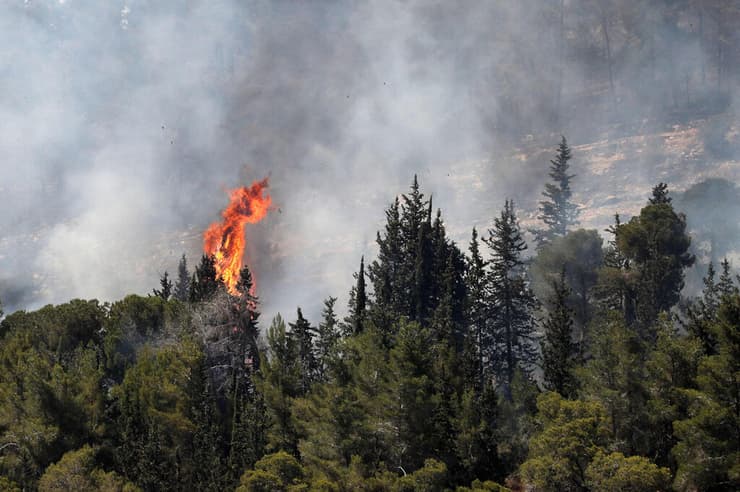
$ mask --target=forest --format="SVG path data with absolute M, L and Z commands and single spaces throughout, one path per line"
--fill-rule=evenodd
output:
M 598 231 L 578 228 L 580 209 L 572 201 L 571 151 L 564 137 L 551 161 L 539 208 L 540 229 L 524 230 L 519 223 L 515 201 L 507 199 L 486 230 L 473 230 L 465 249 L 448 239 L 443 218 L 416 180 L 387 207 L 375 258 L 360 258 L 345 317 L 339 318 L 335 296 L 324 300 L 321 319 L 307 320 L 299 307 L 295 316 L 262 321 L 250 269 L 242 268 L 235 294 L 228 292 L 214 267 L 214 258 L 204 255 L 191 272 L 184 254 L 172 279 L 166 273 L 149 296 L 130 295 L 113 303 L 76 299 L 64 304 L 7 314 L 0 324 L 0 476 L 2 490 L 82 491 L 229 490 L 503 491 L 507 490 L 574 491 L 737 490 L 740 485 L 740 293 L 729 260 L 708 264 L 700 296 L 682 297 L 685 271 L 695 263 L 685 214 L 676 209 L 667 184 L 657 183 L 638 215 L 623 221 L 617 213 L 604 241 Z
M 0 93 L 0 302 L 0 409 L 0 491 L 148 492 L 152 491 L 497 492 L 740 491 L 740 119 L 740 3 L 736 0 L 646 0 L 301 2 L 228 0 L 85 2 L 15 2 L 0 12 L 0 57 L 8 61 Z M 194 253 L 227 184 L 246 178 L 269 176 L 276 195 L 261 211 L 272 219 L 251 242 L 262 262 L 224 280 L 215 255 Z M 351 265 L 343 270 L 342 249 L 351 249 Z M 265 264 L 282 262 L 267 279 Z

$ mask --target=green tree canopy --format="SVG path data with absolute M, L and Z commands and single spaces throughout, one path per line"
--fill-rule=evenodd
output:
M 680 293 L 684 285 L 684 269 L 694 264 L 694 256 L 688 252 L 692 240 L 686 231 L 686 217 L 675 211 L 667 197 L 665 189 L 659 189 L 658 185 L 650 204 L 642 209 L 640 214 L 616 229 L 616 239 L 618 248 L 633 265 L 635 275 L 632 279 L 636 293 L 636 315 L 642 329 L 647 330 L 661 311 L 667 311 L 678 302 Z
M 607 454 L 603 452 L 598 452 L 586 470 L 586 483 L 589 489 L 601 492 L 651 492 L 670 489 L 670 470 L 666 468 L 660 468 L 643 456 L 634 456 L 626 457 L 618 452 Z
M 692 403 L 688 418 L 674 423 L 675 431 L 679 441 L 674 450 L 679 464 L 675 482 L 679 488 L 697 488 L 723 491 L 736 490 L 740 487 L 740 383 L 740 295 L 724 298 L 720 307 L 718 320 L 715 326 L 718 338 L 718 353 L 704 358 L 700 363 L 697 377 L 698 389 L 691 392 Z

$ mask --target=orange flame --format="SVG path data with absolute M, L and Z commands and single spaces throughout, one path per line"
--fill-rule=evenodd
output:
M 271 205 L 271 196 L 264 191 L 268 186 L 268 178 L 261 181 L 255 181 L 249 188 L 243 187 L 230 191 L 230 201 L 228 205 L 222 212 L 223 221 L 212 223 L 204 233 L 204 250 L 206 254 L 214 256 L 216 272 L 222 278 L 230 293 L 237 294 L 236 288 L 243 262 L 243 256 L 246 243 L 245 234 L 245 227 L 247 223 L 253 224 L 261 221 L 266 215 Z

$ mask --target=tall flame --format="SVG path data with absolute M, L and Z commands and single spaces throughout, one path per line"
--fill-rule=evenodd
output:
M 246 244 L 245 227 L 247 223 L 253 224 L 261 221 L 266 215 L 271 205 L 271 196 L 264 192 L 268 186 L 268 178 L 258 181 L 254 181 L 250 187 L 243 187 L 235 189 L 229 192 L 230 198 L 229 204 L 221 213 L 223 221 L 212 223 L 204 233 L 204 253 L 214 256 L 216 272 L 223 280 L 229 291 L 233 294 L 237 293 L 236 288 L 243 262 L 244 249 Z

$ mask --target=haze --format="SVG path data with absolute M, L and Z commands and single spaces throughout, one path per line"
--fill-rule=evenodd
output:
M 736 151 L 720 160 L 701 154 L 695 170 L 667 151 L 630 160 L 627 189 L 599 171 L 598 163 L 635 148 L 608 148 L 609 140 L 640 133 L 658 133 L 683 122 L 675 115 L 687 97 L 684 122 L 707 116 L 690 104 L 718 85 L 717 113 L 734 123 L 738 75 L 712 72 L 709 41 L 722 22 L 706 17 L 702 39 L 685 35 L 696 31 L 693 17 L 673 22 L 683 29 L 668 29 L 654 19 L 666 15 L 665 2 L 638 2 L 625 13 L 610 1 L 565 0 L 565 47 L 560 46 L 559 2 L 374 1 L 370 2 L 204 1 L 20 1 L 6 2 L 0 11 L 0 55 L 4 61 L 0 81 L 0 194 L 0 295 L 6 310 L 32 308 L 77 297 L 115 300 L 128 293 L 149 293 L 165 268 L 173 274 L 180 254 L 186 253 L 192 266 L 201 255 L 201 233 L 227 203 L 226 190 L 269 176 L 276 209 L 259 225 L 248 228 L 248 250 L 266 315 L 281 311 L 290 318 L 298 304 L 314 319 L 325 296 L 339 296 L 342 307 L 361 254 L 373 256 L 375 232 L 383 224 L 383 208 L 418 175 L 425 193 L 432 193 L 454 237 L 466 245 L 472 226 L 487 227 L 507 196 L 518 199 L 524 220 L 532 219 L 546 175 L 547 161 L 562 133 L 574 144 L 575 198 L 597 210 L 582 223 L 602 228 L 616 211 L 635 212 L 657 180 L 668 181 L 678 191 L 709 175 L 739 181 Z M 607 12 L 616 88 L 608 86 L 607 64 L 601 62 L 599 16 Z M 653 58 L 627 34 L 636 22 L 658 42 Z M 606 141 L 606 154 L 593 154 L 588 144 Z M 736 33 L 727 42 L 737 52 Z

